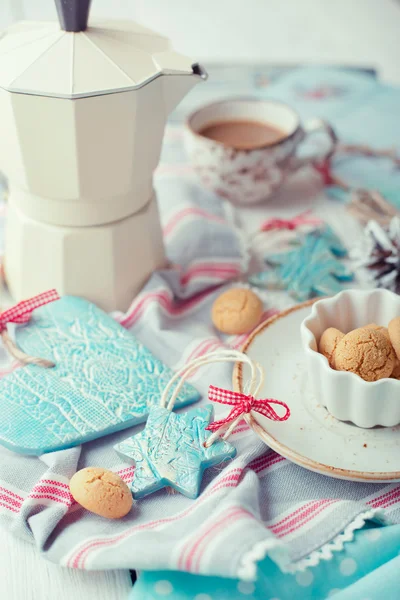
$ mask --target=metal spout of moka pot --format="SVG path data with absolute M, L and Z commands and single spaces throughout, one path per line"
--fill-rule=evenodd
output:
M 206 81 L 208 78 L 208 74 L 204 67 L 200 64 L 198 63 L 194 63 L 192 66 L 193 74 L 199 76 L 202 80 Z
M 203 66 L 198 63 L 191 64 L 192 73 L 176 74 L 163 74 L 163 80 L 164 92 L 163 97 L 165 105 L 165 113 L 167 117 L 175 108 L 179 103 L 196 84 L 203 80 L 203 81 L 207 80 L 208 76 L 207 72 Z
M 66 31 L 73 32 L 78 32 L 86 30 L 87 26 L 91 2 L 91 0 L 55 0 L 56 7 L 61 28 Z

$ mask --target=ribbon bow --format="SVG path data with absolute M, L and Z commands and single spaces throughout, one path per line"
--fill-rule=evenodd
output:
M 208 396 L 210 401 L 233 406 L 233 408 L 226 418 L 212 423 L 205 429 L 214 432 L 223 426 L 232 422 L 242 415 L 248 413 L 252 410 L 261 414 L 274 421 L 286 421 L 290 416 L 290 408 L 283 402 L 272 399 L 256 399 L 252 396 L 241 393 L 228 390 L 210 385 Z M 271 405 L 273 404 L 281 406 L 285 408 L 285 415 L 279 416 Z
M 305 225 L 314 225 L 316 226 L 321 225 L 322 221 L 319 218 L 307 216 L 311 213 L 308 211 L 289 219 L 285 219 L 275 218 L 269 219 L 263 222 L 261 226 L 261 231 L 265 232 L 273 230 L 293 230 L 300 226 Z
M 14 306 L 0 313 L 0 333 L 6 330 L 8 323 L 23 324 L 29 322 L 33 311 L 41 306 L 59 299 L 59 295 L 55 289 L 53 289 L 18 303 Z
M 0 313 L 0 334 L 3 344 L 7 351 L 23 365 L 30 364 L 35 364 L 42 367 L 49 368 L 54 367 L 55 363 L 47 359 L 31 356 L 27 354 L 17 347 L 15 343 L 11 338 L 7 330 L 8 323 L 23 324 L 29 322 L 33 311 L 41 306 L 59 299 L 59 294 L 53 289 L 28 299 L 20 302 L 14 306 Z

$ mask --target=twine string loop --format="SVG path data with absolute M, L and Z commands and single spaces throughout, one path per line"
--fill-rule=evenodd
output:
M 0 313 L 0 335 L 5 349 L 19 362 L 24 365 L 33 364 L 46 368 L 51 368 L 55 366 L 55 363 L 47 359 L 31 356 L 27 354 L 17 347 L 15 343 L 9 334 L 7 327 L 9 323 L 20 324 L 24 324 L 28 323 L 34 310 L 44 305 L 59 299 L 59 296 L 56 290 L 52 289 L 29 299 L 21 301 L 12 307 Z
M 172 412 L 177 397 L 187 378 L 200 367 L 219 362 L 239 362 L 250 366 L 250 376 L 244 387 L 244 392 L 235 392 L 211 385 L 208 396 L 211 401 L 233 406 L 228 416 L 209 425 L 206 429 L 212 432 L 206 441 L 204 446 L 208 447 L 220 437 L 227 439 L 242 418 L 257 432 L 261 428 L 252 416 L 251 411 L 257 412 L 272 420 L 279 421 L 286 421 L 290 415 L 290 408 L 282 401 L 271 399 L 256 399 L 264 382 L 264 371 L 261 365 L 240 351 L 229 349 L 212 352 L 191 361 L 175 373 L 166 386 L 160 400 L 160 405 Z M 278 405 L 286 409 L 282 417 L 276 412 L 272 405 Z

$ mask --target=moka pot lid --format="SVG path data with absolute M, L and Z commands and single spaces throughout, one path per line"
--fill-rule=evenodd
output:
M 192 60 L 173 51 L 168 39 L 136 23 L 127 21 L 95 21 L 90 26 L 86 26 L 90 0 L 56 0 L 60 23 L 25 21 L 17 23 L 3 32 L 0 38 L 0 87 L 10 92 L 73 99 L 131 90 L 141 87 L 160 75 L 193 75 Z

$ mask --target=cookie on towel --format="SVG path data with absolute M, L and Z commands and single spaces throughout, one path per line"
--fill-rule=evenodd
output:
M 106 518 L 113 519 L 117 519 L 123 517 L 130 511 L 133 501 L 131 492 L 125 482 L 115 473 L 102 468 L 94 467 L 89 467 L 81 470 L 74 474 L 70 481 L 70 491 L 75 501 L 89 511 Z
M 219 296 L 215 301 L 212 307 L 212 320 L 215 327 L 220 331 L 226 334 L 233 335 L 243 334 L 252 330 L 260 321 L 263 311 L 263 305 L 261 299 L 251 290 L 244 288 L 231 288 Z

